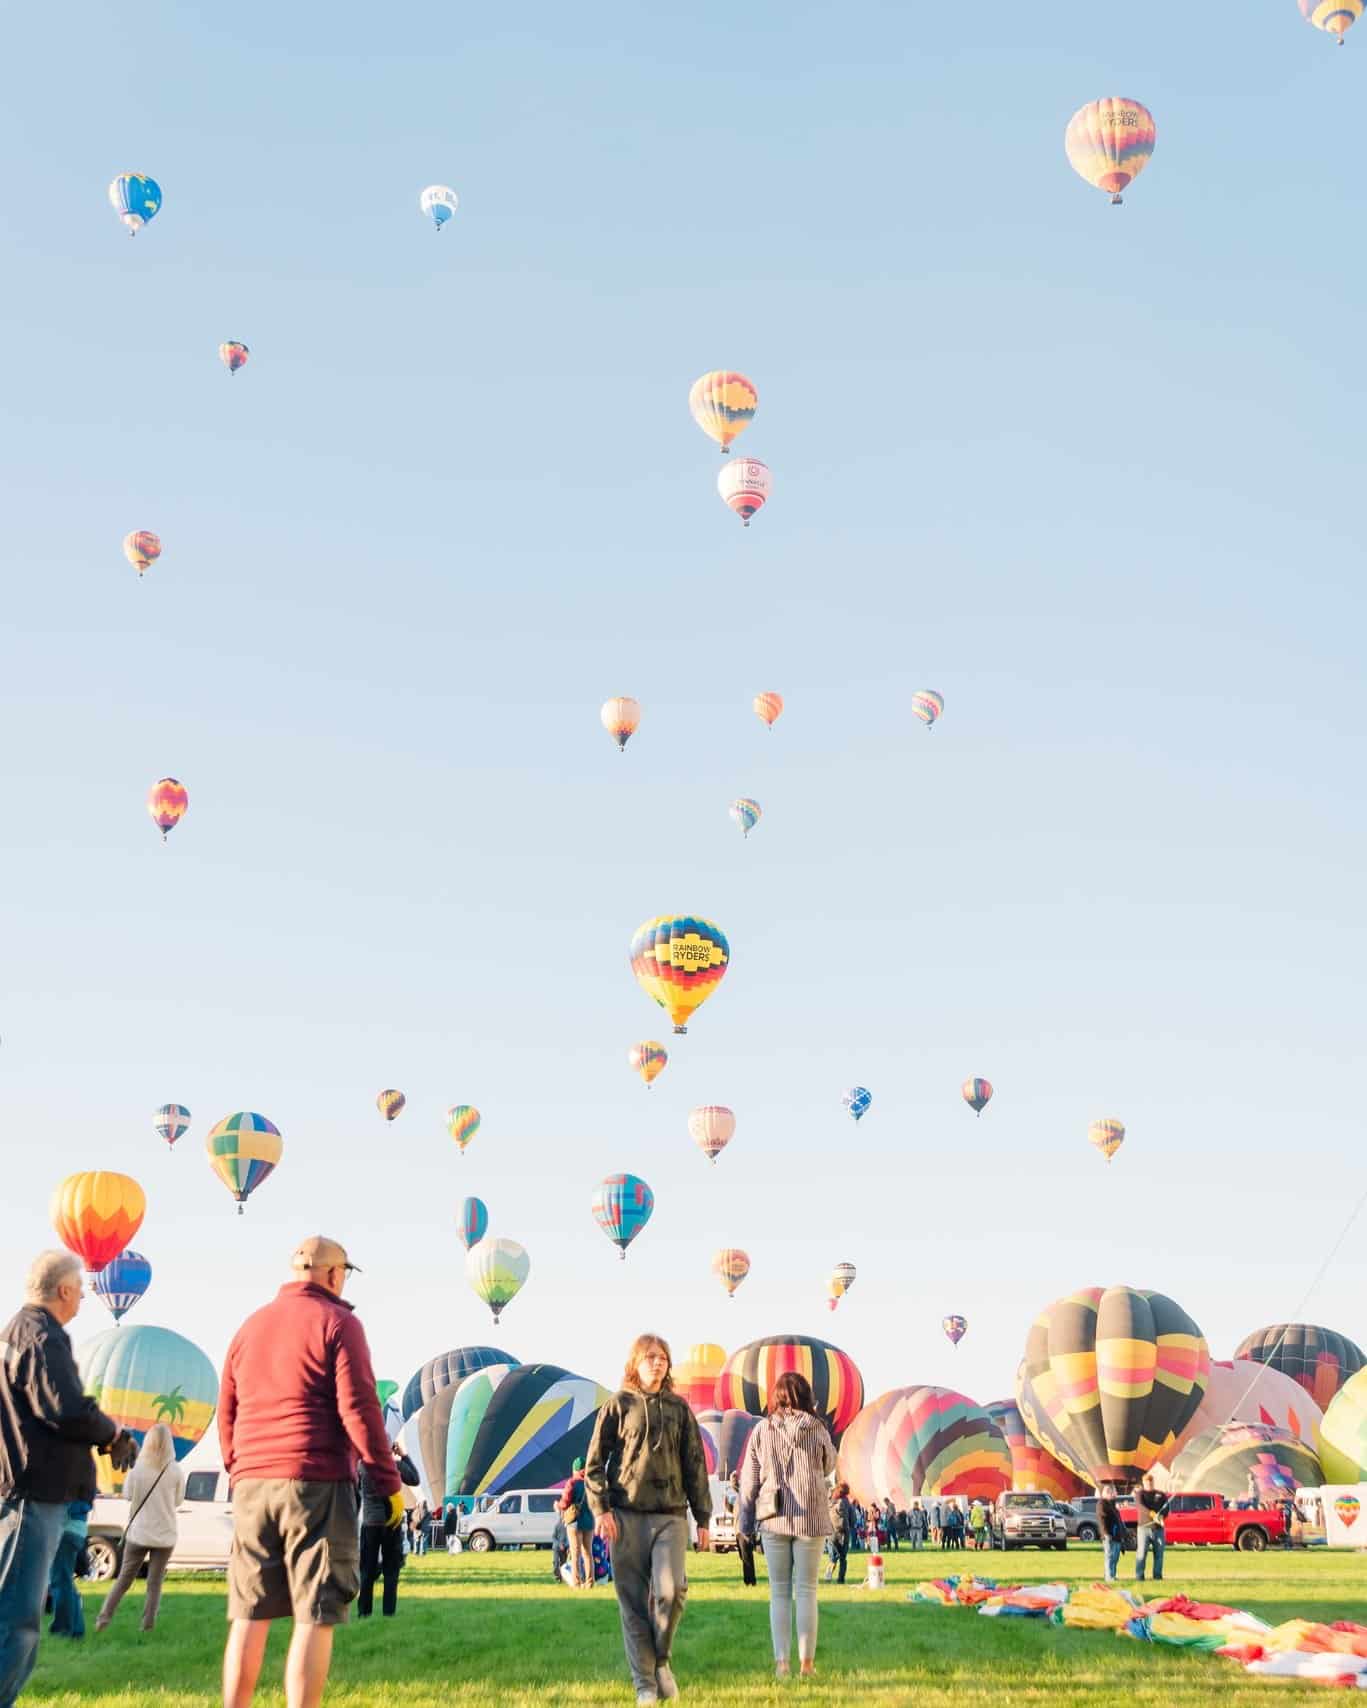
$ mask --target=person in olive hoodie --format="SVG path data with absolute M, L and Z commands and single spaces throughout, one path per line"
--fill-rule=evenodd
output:
M 673 1391 L 670 1348 L 660 1336 L 642 1333 L 630 1347 L 621 1390 L 601 1408 L 585 1464 L 584 1479 L 598 1534 L 609 1544 L 625 1650 L 639 1706 L 679 1697 L 671 1666 L 672 1641 L 686 1602 L 687 1510 L 693 1510 L 699 1550 L 708 1549 L 712 1501 L 703 1447 L 692 1409 Z

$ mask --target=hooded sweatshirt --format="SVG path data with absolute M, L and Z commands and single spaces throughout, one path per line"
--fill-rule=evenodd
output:
M 760 1520 L 767 1534 L 807 1538 L 823 1537 L 833 1533 L 827 1477 L 836 1469 L 837 1455 L 824 1422 L 804 1411 L 779 1410 L 758 1424 L 749 1438 L 741 1478 L 741 1511 L 736 1525 L 741 1535 L 755 1534 L 757 1503 L 769 1510 L 772 1495 L 778 1493 L 779 1515 Z
M 590 1508 L 597 1518 L 616 1508 L 632 1512 L 682 1514 L 690 1508 L 700 1529 L 711 1523 L 712 1501 L 704 1451 L 693 1411 L 674 1392 L 648 1394 L 626 1387 L 601 1407 L 583 1473 Z

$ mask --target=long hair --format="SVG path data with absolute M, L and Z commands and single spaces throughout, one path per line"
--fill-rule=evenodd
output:
M 146 1432 L 138 1456 L 138 1463 L 153 1473 L 161 1472 L 172 1463 L 175 1457 L 174 1442 L 170 1429 L 165 1423 L 156 1423 Z
M 812 1386 L 805 1376 L 795 1371 L 785 1371 L 776 1380 L 769 1394 L 766 1414 L 771 1417 L 780 1412 L 804 1412 L 817 1416 Z
M 628 1353 L 623 1378 L 623 1387 L 641 1391 L 636 1369 L 637 1362 L 646 1352 L 657 1349 L 662 1351 L 669 1365 L 658 1392 L 671 1393 L 675 1390 L 672 1378 L 672 1354 L 668 1343 L 659 1335 L 649 1332 L 638 1334 Z

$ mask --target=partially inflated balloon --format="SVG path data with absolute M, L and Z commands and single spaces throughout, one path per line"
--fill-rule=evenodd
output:
M 1241 1359 L 1233 1361 L 1212 1361 L 1202 1402 L 1177 1442 L 1172 1459 L 1196 1436 L 1235 1422 L 1260 1423 L 1289 1431 L 1294 1437 L 1311 1443 L 1323 1414 L 1313 1398 L 1289 1375 L 1254 1360 Z
M 224 1117 L 206 1137 L 206 1150 L 212 1168 L 236 1200 L 240 1216 L 247 1198 L 273 1171 L 283 1155 L 283 1140 L 277 1127 L 267 1118 L 255 1112 L 241 1111 Z
M 480 1112 L 472 1106 L 459 1105 L 449 1108 L 447 1118 L 448 1132 L 461 1149 L 462 1154 L 479 1129 L 481 1122 Z
M 757 694 L 753 701 L 753 711 L 771 730 L 784 708 L 783 695 L 771 691 Z
M 936 690 L 917 690 L 912 696 L 911 704 L 914 715 L 928 727 L 932 727 L 943 712 L 944 706 L 943 696 Z
M 1156 130 L 1152 114 L 1139 102 L 1119 97 L 1105 97 L 1081 107 L 1072 117 L 1065 132 L 1065 148 L 1070 165 L 1090 184 L 1108 193 L 1114 205 L 1122 202 L 1122 192 L 1145 167 L 1154 149 Z
M 980 1077 L 974 1077 L 965 1081 L 961 1089 L 962 1098 L 976 1114 L 980 1114 L 990 1100 L 993 1094 L 993 1088 L 990 1082 Z
M 828 1309 L 835 1310 L 841 1300 L 855 1282 L 857 1274 L 855 1265 L 847 1262 L 843 1262 L 836 1265 L 829 1277 L 827 1285 L 828 1299 Z
M 646 1182 L 630 1173 L 620 1173 L 607 1176 L 596 1189 L 591 1205 L 594 1218 L 601 1230 L 618 1247 L 619 1255 L 625 1261 L 627 1248 L 648 1223 L 654 1209 L 654 1194 Z
M 1308 1323 L 1279 1323 L 1259 1330 L 1248 1336 L 1235 1351 L 1235 1359 L 1249 1359 L 1269 1365 L 1297 1381 L 1324 1411 L 1343 1384 L 1367 1364 L 1367 1357 L 1355 1342 L 1334 1330 Z
M 641 713 L 639 703 L 629 696 L 618 696 L 605 702 L 600 711 L 600 719 L 604 728 L 622 752 L 639 725 Z
M 749 1273 L 751 1265 L 748 1254 L 738 1248 L 723 1248 L 714 1254 L 711 1266 L 713 1272 L 724 1287 L 729 1297 L 733 1298 L 736 1290 Z
M 1299 0 L 1301 15 L 1319 29 L 1334 36 L 1339 46 L 1343 45 L 1346 32 L 1363 14 L 1365 0 Z
M 629 1067 L 643 1079 L 647 1090 L 668 1064 L 668 1053 L 659 1041 L 649 1040 L 636 1043 L 630 1047 L 628 1054 Z
M 952 1314 L 945 1316 L 942 1320 L 942 1330 L 955 1348 L 965 1335 L 968 1328 L 967 1320 L 963 1315 Z
M 79 1348 L 78 1366 L 86 1390 L 103 1411 L 140 1443 L 155 1423 L 165 1423 L 172 1436 L 177 1460 L 183 1459 L 208 1430 L 217 1404 L 219 1387 L 217 1370 L 203 1351 L 187 1338 L 163 1327 L 141 1326 L 111 1328 Z M 99 1487 L 106 1493 L 116 1492 L 123 1474 L 114 1472 L 107 1456 L 97 1456 Z
M 219 357 L 230 373 L 234 374 L 247 364 L 249 357 L 249 349 L 245 344 L 238 341 L 226 341 L 219 346 Z
M 725 1106 L 707 1105 L 698 1107 L 689 1112 L 688 1123 L 690 1135 L 712 1164 L 734 1135 L 736 1122 L 733 1112 Z
M 865 1087 L 855 1086 L 846 1090 L 842 1095 L 842 1102 L 847 1111 L 857 1123 L 870 1107 L 872 1100 L 871 1094 Z
M 452 1435 L 459 1433 L 461 1441 L 447 1440 L 447 1492 L 452 1498 L 496 1495 L 508 1488 L 544 1489 L 566 1483 L 572 1474 L 574 1461 L 586 1454 L 601 1406 L 612 1397 L 610 1389 L 552 1364 L 528 1364 L 510 1371 L 491 1392 L 466 1449 L 464 1445 L 472 1418 L 456 1415 L 461 1408 L 461 1394 L 452 1409 Z M 471 1386 L 481 1386 L 477 1376 Z
M 671 1373 L 674 1391 L 680 1395 L 695 1413 L 711 1410 L 714 1406 L 716 1381 L 724 1365 L 726 1356 L 724 1348 L 711 1342 L 691 1345 L 683 1362 L 674 1366 Z
M 406 1105 L 406 1096 L 400 1090 L 386 1089 L 378 1093 L 376 1101 L 377 1107 L 386 1122 L 392 1122 Z
M 751 798 L 741 797 L 732 802 L 729 809 L 730 815 L 746 838 L 762 816 L 762 810 L 759 803 Z
M 171 829 L 175 828 L 188 809 L 188 791 L 176 778 L 167 777 L 161 779 L 151 787 L 147 799 L 147 809 L 154 822 L 160 830 L 165 841 Z
M 492 1364 L 476 1370 L 461 1380 L 453 1394 L 443 1463 L 446 1482 L 441 1492 L 441 1498 L 457 1501 L 458 1505 L 470 1511 L 474 1504 L 472 1498 L 457 1499 L 457 1491 L 477 1435 L 498 1388 L 519 1365 L 513 1361 L 506 1364 Z
M 128 1247 L 123 1252 L 95 1274 L 92 1283 L 94 1293 L 111 1313 L 117 1323 L 143 1296 L 149 1288 L 152 1272 L 150 1263 L 145 1257 Z
M 1002 1432 L 1011 1455 L 1013 1488 L 1018 1491 L 1036 1491 L 1048 1494 L 1059 1500 L 1068 1500 L 1088 1492 L 1092 1485 L 1067 1467 L 1033 1439 L 1014 1400 L 990 1403 L 984 1409 Z
M 471 1345 L 456 1348 L 430 1358 L 412 1374 L 404 1388 L 400 1405 L 402 1417 L 406 1420 L 437 1394 L 457 1384 L 473 1372 L 493 1365 L 514 1366 L 520 1361 L 502 1350 L 483 1345 Z
M 159 536 L 149 530 L 136 530 L 129 533 L 123 541 L 123 549 L 126 559 L 137 571 L 140 577 L 161 554 L 162 546 Z
M 1088 1140 L 1095 1147 L 1110 1161 L 1123 1143 L 1126 1135 L 1126 1130 L 1123 1122 L 1116 1118 L 1105 1118 L 1091 1123 L 1088 1130 Z
M 473 1291 L 489 1306 L 495 1323 L 499 1321 L 502 1310 L 520 1291 L 529 1274 L 530 1262 L 527 1252 L 519 1243 L 510 1239 L 486 1237 L 468 1251 L 466 1261 L 467 1280 Z
M 172 1103 L 159 1107 L 154 1117 L 154 1128 L 170 1147 L 187 1131 L 191 1120 L 191 1113 L 189 1109 L 179 1104 Z
M 460 1229 L 460 1237 L 467 1251 L 485 1237 L 489 1224 L 489 1216 L 487 1207 L 482 1200 L 474 1196 L 467 1196 L 462 1205 L 459 1219 Z
M 1367 1368 L 1348 1380 L 1334 1397 L 1315 1434 L 1325 1480 L 1332 1484 L 1351 1484 L 1367 1481 Z
M 431 217 L 438 232 L 453 217 L 459 206 L 459 200 L 455 190 L 443 185 L 431 185 L 422 191 L 420 197 L 420 211 Z
M 758 1414 L 766 1409 L 775 1381 L 787 1370 L 804 1375 L 812 1386 L 817 1410 L 836 1442 L 863 1404 L 863 1383 L 858 1368 L 847 1354 L 822 1340 L 804 1335 L 777 1335 L 750 1342 L 731 1354 L 718 1380 L 717 1404 L 720 1409 L 736 1408 Z
M 162 192 L 157 182 L 145 174 L 125 173 L 116 177 L 109 186 L 109 200 L 132 237 L 156 215 L 162 204 Z
M 748 527 L 752 516 L 760 510 L 768 500 L 772 486 L 772 478 L 768 467 L 758 460 L 738 457 L 723 466 L 718 479 L 718 490 L 724 501 L 741 519 L 744 526 Z
M 741 373 L 725 370 L 717 370 L 705 374 L 693 383 L 689 396 L 689 408 L 694 420 L 701 429 L 715 440 L 723 453 L 752 420 L 757 407 L 757 392 L 751 381 Z
M 686 1033 L 688 1021 L 697 1008 L 713 994 L 726 972 L 729 961 L 729 945 L 720 928 L 711 921 L 695 916 L 659 916 L 644 923 L 634 934 L 629 951 L 631 968 L 640 988 L 670 1014 L 676 1035 Z
M 65 1246 L 82 1259 L 88 1272 L 96 1273 L 119 1256 L 140 1228 L 146 1211 L 146 1198 L 138 1182 L 125 1174 L 105 1171 L 89 1171 L 69 1175 L 58 1185 L 49 1204 L 51 1223 Z
M 1231 1500 L 1245 1497 L 1251 1477 L 1260 1503 L 1266 1505 L 1291 1497 L 1299 1487 L 1318 1487 L 1324 1479 L 1315 1449 L 1285 1430 L 1257 1423 L 1231 1423 L 1194 1437 L 1170 1464 L 1171 1488 L 1218 1493 Z
M 911 1387 L 892 1391 L 873 1402 L 879 1416 L 870 1451 L 872 1479 L 877 1498 L 890 1499 L 902 1509 L 914 1498 L 953 1495 L 989 1501 L 1011 1487 L 1013 1475 L 1011 1455 L 1003 1433 L 987 1411 L 957 1391 L 936 1387 Z
M 714 1474 L 724 1479 L 741 1470 L 748 1441 L 754 1429 L 762 1420 L 758 1415 L 734 1408 L 725 1410 L 709 1409 L 698 1414 L 697 1421 L 706 1446 L 710 1441 L 715 1461 Z

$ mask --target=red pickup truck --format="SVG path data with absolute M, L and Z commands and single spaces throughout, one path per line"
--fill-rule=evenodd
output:
M 1261 1551 L 1270 1544 L 1284 1542 L 1286 1535 L 1286 1520 L 1280 1508 L 1246 1508 L 1233 1505 L 1222 1495 L 1215 1493 L 1185 1492 L 1171 1496 L 1165 1521 L 1165 1540 L 1168 1544 L 1225 1545 L 1248 1551 Z M 1124 1503 L 1120 1510 L 1126 1524 L 1133 1527 L 1138 1520 L 1134 1504 Z

